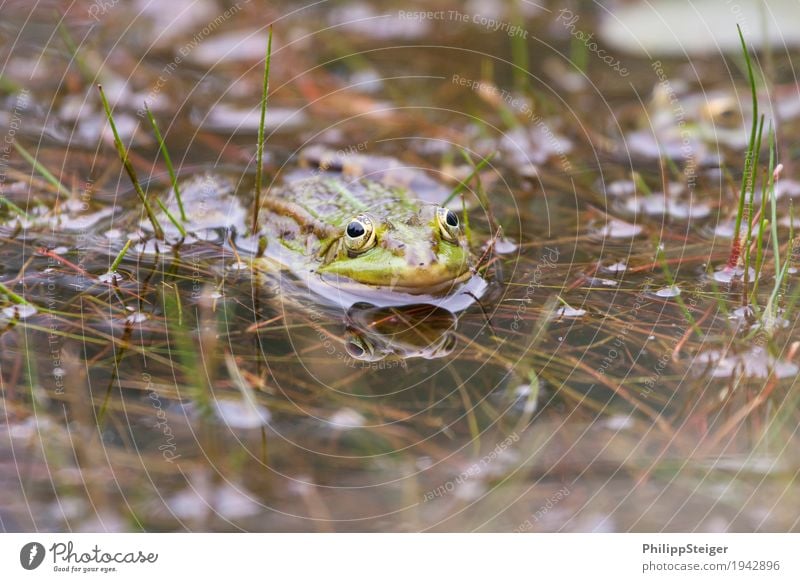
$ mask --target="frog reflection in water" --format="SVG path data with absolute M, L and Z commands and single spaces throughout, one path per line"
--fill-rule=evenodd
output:
M 435 359 L 444 357 L 450 354 L 456 346 L 457 341 L 454 331 L 458 321 L 454 314 L 444 309 L 424 304 L 399 307 L 379 308 L 362 302 L 351 307 L 347 315 L 347 326 L 344 338 L 345 349 L 351 358 L 366 362 L 375 362 L 390 357 L 405 359 L 414 358 Z

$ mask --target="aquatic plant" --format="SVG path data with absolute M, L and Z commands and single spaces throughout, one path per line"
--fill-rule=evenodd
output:
M 253 205 L 253 213 L 252 234 L 255 235 L 259 229 L 259 215 L 262 187 L 263 157 L 265 137 L 265 121 L 266 117 L 268 96 L 273 32 L 272 26 L 270 26 L 266 53 L 260 107 L 260 118 L 258 134 L 256 164 L 255 195 Z
M 181 196 L 176 174 L 167 148 L 157 123 L 147 104 L 145 104 L 145 111 L 157 140 L 159 147 L 161 153 L 168 171 L 172 188 L 174 192 L 177 204 L 179 209 L 181 221 L 187 222 L 187 218 Z M 185 232 L 181 233 L 185 236 Z
M 110 107 L 102 87 L 102 85 L 97 84 L 98 89 L 107 120 L 112 130 L 114 143 L 123 166 L 143 206 L 147 216 L 153 228 L 154 236 L 159 240 L 164 240 L 164 232 L 141 186 L 134 168 L 129 159 L 126 148 L 123 144 L 116 127 Z M 182 228 L 176 220 L 168 214 L 177 228 Z

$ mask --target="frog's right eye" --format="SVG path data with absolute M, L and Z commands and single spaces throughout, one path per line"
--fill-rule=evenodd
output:
M 361 214 L 357 216 L 350 221 L 345 228 L 344 239 L 344 243 L 347 249 L 350 253 L 357 254 L 364 252 L 372 248 L 376 242 L 375 228 L 372 220 L 369 216 Z
M 442 238 L 447 241 L 453 243 L 457 243 L 460 235 L 460 225 L 458 217 L 453 211 L 441 207 L 437 209 L 436 216 Z
M 365 361 L 373 361 L 375 358 L 375 350 L 371 343 L 359 334 L 352 332 L 348 332 L 345 344 L 345 349 L 349 356 L 356 360 Z

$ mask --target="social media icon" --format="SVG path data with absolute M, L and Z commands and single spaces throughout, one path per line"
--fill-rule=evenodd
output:
M 23 568 L 27 570 L 33 570 L 40 566 L 45 557 L 45 549 L 43 545 L 37 542 L 29 542 L 23 546 L 20 552 L 20 562 Z

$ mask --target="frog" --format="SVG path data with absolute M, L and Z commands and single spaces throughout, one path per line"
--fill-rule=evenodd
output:
M 346 307 L 365 300 L 379 307 L 426 302 L 459 311 L 479 298 L 487 284 L 478 274 L 459 214 L 442 203 L 451 190 L 438 185 L 431 177 L 388 156 L 342 155 L 314 146 L 300 152 L 298 165 L 278 177 L 261 192 L 257 221 L 250 220 L 232 181 L 212 174 L 192 178 L 179 185 L 187 218 L 185 224 L 188 237 L 232 246 L 238 256 L 247 257 L 255 271 L 289 273 L 291 278 L 280 277 L 283 295 L 297 295 L 299 290 L 293 283 L 300 281 L 319 300 L 333 301 Z M 178 238 L 167 217 L 162 211 L 157 215 L 168 237 Z M 176 217 L 180 210 L 173 192 L 165 197 L 165 207 Z M 257 232 L 246 232 L 253 221 L 258 224 Z M 147 221 L 141 221 L 140 228 L 148 231 Z
M 391 293 L 409 295 L 445 295 L 473 275 L 470 251 L 459 216 L 452 210 L 433 202 L 418 199 L 409 189 L 362 177 L 346 180 L 341 173 L 325 170 L 294 176 L 280 187 L 271 189 L 264 198 L 260 211 L 261 233 L 268 242 L 266 254 L 295 271 L 315 275 L 339 288 L 355 285 Z

